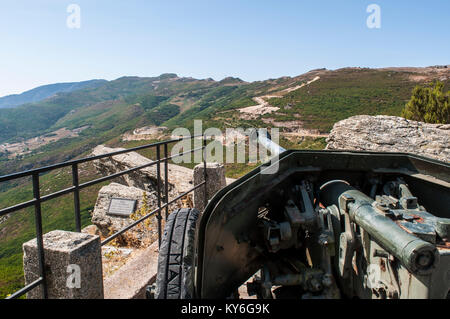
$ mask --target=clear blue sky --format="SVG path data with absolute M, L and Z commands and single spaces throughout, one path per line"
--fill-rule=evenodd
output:
M 411 1 L 401 0 L 311 0 L 307 1 L 221 0 L 125 0 L 121 1 L 107 0 L 0 0 L 0 96 L 24 91 L 43 84 L 86 80 L 95 78 L 114 79 L 126 75 L 153 76 L 169 72 L 200 78 L 210 77 L 219 80 L 227 76 L 235 76 L 250 81 L 301 74 L 311 69 L 324 67 L 332 69 L 348 66 L 374 67 L 397 66 L 424 66 L 450 63 L 450 0 Z M 81 7 L 81 29 L 70 29 L 66 26 L 67 6 L 74 3 Z M 381 7 L 381 29 L 368 29 L 366 7 L 373 2 Z

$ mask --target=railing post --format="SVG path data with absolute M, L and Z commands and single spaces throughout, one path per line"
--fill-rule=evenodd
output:
M 39 271 L 41 276 L 43 280 L 42 284 L 43 298 L 46 299 L 48 298 L 46 278 L 45 269 L 45 262 L 43 242 L 42 219 L 41 212 L 40 189 L 39 177 L 39 173 L 35 173 L 32 175 L 33 191 L 33 196 L 36 201 L 35 205 L 35 220 L 36 234 L 38 257 Z
M 206 158 L 206 137 L 203 133 L 203 163 L 204 179 L 204 183 L 205 183 L 203 187 L 204 189 L 204 200 L 205 206 L 208 201 L 207 186 L 207 179 Z
M 204 164 L 201 163 L 194 167 L 193 173 L 194 185 L 196 187 L 198 186 L 194 192 L 194 207 L 198 209 L 199 211 L 203 211 L 207 205 L 209 200 L 221 189 L 226 186 L 225 169 L 224 164 L 214 163 L 207 163 L 206 168 Z M 205 183 L 205 169 L 207 172 L 208 184 Z M 206 188 L 206 198 L 204 191 Z
M 165 212 L 165 219 L 167 220 L 169 213 L 168 200 L 169 202 L 168 185 L 169 184 L 168 177 L 168 144 L 166 143 L 164 144 L 165 170 L 165 205 L 166 203 Z
M 75 214 L 76 230 L 77 232 L 81 232 L 81 221 L 80 208 L 79 187 L 78 169 L 78 165 L 73 163 L 72 167 L 72 171 L 73 185 L 75 187 L 74 192 L 74 204 Z
M 161 160 L 160 153 L 160 146 L 158 145 L 156 146 L 157 160 L 157 193 L 158 211 L 157 215 L 158 223 L 158 241 L 159 247 L 161 244 L 162 235 L 161 228 L 161 191 L 160 186 L 161 182 L 160 165 L 160 158 Z
M 100 237 L 79 232 L 74 232 L 55 230 L 45 234 L 42 238 L 44 245 L 46 260 L 46 294 L 45 298 L 54 299 L 103 299 L 103 288 L 102 257 Z M 39 275 L 37 266 L 39 255 L 36 239 L 32 239 L 23 244 L 23 258 L 25 282 L 31 286 L 35 278 Z M 40 291 L 33 290 L 28 292 L 27 299 L 39 299 L 43 297 Z

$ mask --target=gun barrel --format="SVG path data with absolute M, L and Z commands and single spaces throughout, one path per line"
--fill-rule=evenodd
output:
M 399 259 L 405 267 L 413 273 L 423 274 L 427 273 L 437 266 L 439 259 L 439 255 L 435 246 L 407 232 L 376 208 L 372 206 L 374 200 L 368 196 L 342 181 L 334 181 L 326 184 L 321 187 L 320 196 L 321 203 L 326 206 L 336 205 L 342 211 L 347 211 L 352 221 L 356 223 L 371 235 L 377 243 L 381 245 L 385 250 Z M 347 201 L 346 207 L 341 207 L 344 205 L 341 199 L 344 196 L 351 201 Z

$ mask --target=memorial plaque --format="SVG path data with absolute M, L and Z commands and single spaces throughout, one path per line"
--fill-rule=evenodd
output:
M 110 203 L 107 215 L 113 215 L 125 217 L 129 217 L 134 212 L 136 204 L 136 200 L 117 198 L 112 198 L 110 202 Z

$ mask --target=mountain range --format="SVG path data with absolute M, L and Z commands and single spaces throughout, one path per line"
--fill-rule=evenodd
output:
M 45 99 L 53 96 L 59 93 L 70 92 L 81 89 L 86 88 L 93 88 L 98 86 L 108 81 L 104 80 L 89 80 L 89 81 L 62 83 L 51 84 L 40 86 L 22 93 L 18 94 L 8 95 L 0 98 L 0 108 L 11 108 L 27 103 L 32 103 L 41 101 Z
M 450 68 L 437 66 L 424 68 L 391 68 L 375 69 L 352 67 L 333 70 L 317 69 L 295 77 L 285 77 L 252 82 L 230 77 L 217 81 L 210 78 L 196 79 L 169 73 L 154 77 L 122 77 L 112 81 L 95 80 L 81 89 L 58 93 L 38 102 L 25 104 L 12 108 L 0 109 L 0 143 L 13 143 L 66 128 L 70 130 L 88 126 L 78 137 L 59 141 L 34 150 L 19 161 L 0 156 L 0 174 L 69 159 L 88 151 L 99 144 L 120 139 L 121 135 L 137 128 L 150 125 L 167 127 L 169 130 L 178 127 L 192 128 L 194 118 L 203 120 L 203 127 L 216 127 L 223 130 L 230 127 L 279 127 L 282 132 L 291 132 L 299 129 L 308 130 L 318 134 L 329 132 L 334 123 L 353 115 L 366 114 L 400 115 L 403 107 L 410 97 L 413 87 L 437 80 L 444 81 L 446 91 L 450 86 Z

